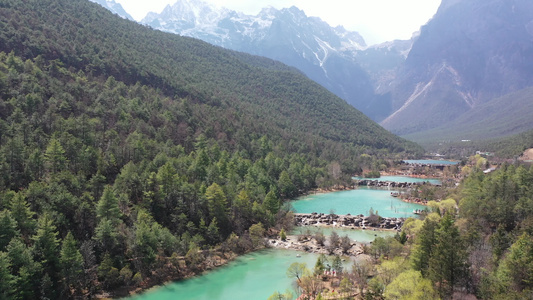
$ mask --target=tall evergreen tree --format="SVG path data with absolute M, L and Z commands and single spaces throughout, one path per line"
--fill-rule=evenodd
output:
M 276 194 L 275 190 L 271 189 L 267 194 L 265 197 L 263 204 L 264 208 L 272 215 L 276 215 L 279 210 L 280 206 L 280 201 Z
M 435 243 L 429 261 L 429 278 L 436 282 L 438 287 L 439 292 L 443 298 L 451 298 L 455 287 L 466 277 L 467 265 L 466 266 L 467 256 L 465 245 L 462 239 L 451 215 L 446 214 L 439 223 L 439 227 L 435 233 Z
M 83 271 L 83 258 L 77 246 L 76 241 L 70 231 L 63 241 L 60 253 L 60 257 L 61 273 L 63 280 L 64 289 L 69 297 L 71 289 L 73 289 L 76 291 L 80 291 L 81 285 L 80 287 L 81 278 Z
M 32 233 L 35 228 L 35 222 L 33 218 L 34 214 L 30 209 L 30 207 L 25 198 L 23 192 L 18 192 L 13 198 L 10 205 L 12 216 L 17 222 L 19 228 L 23 236 L 27 237 Z
M 45 152 L 44 158 L 47 163 L 48 168 L 50 173 L 54 174 L 62 170 L 66 167 L 67 159 L 65 155 L 65 151 L 58 139 L 51 138 Z
M 118 234 L 117 227 L 108 219 L 105 218 L 99 221 L 95 229 L 94 239 L 98 244 L 101 250 L 105 252 L 105 251 L 114 253 L 115 250 L 118 243 Z
M 517 240 L 516 242 L 512 244 L 506 257 L 501 262 L 497 272 L 500 279 L 506 288 L 517 292 L 521 292 L 528 289 L 530 293 L 533 282 L 533 237 L 527 233 L 523 233 Z
M 0 252 L 0 300 L 9 300 L 14 299 L 15 285 L 15 279 L 11 273 L 10 269 L 11 265 L 8 255 L 4 252 Z
M 10 211 L 6 210 L 0 211 L 0 251 L 4 251 L 7 246 L 13 237 L 18 236 L 19 232 L 17 228 L 17 222 L 13 218 Z
M 416 270 L 421 272 L 424 277 L 428 275 L 429 262 L 433 252 L 436 238 L 435 235 L 435 231 L 438 227 L 438 221 L 428 217 L 424 221 L 422 227 L 418 233 L 413 250 L 411 256 L 413 267 Z
M 228 209 L 227 204 L 227 200 L 224 192 L 220 186 L 216 183 L 214 183 L 208 187 L 205 194 L 209 211 L 211 218 L 216 218 L 219 224 L 219 228 L 226 234 L 230 234 L 228 233 L 231 232 L 231 228 L 229 228 L 229 220 L 227 215 Z
M 145 274 L 148 274 L 152 263 L 155 261 L 158 248 L 158 244 L 159 240 L 157 234 L 153 229 L 158 226 L 151 218 L 146 211 L 142 210 L 138 212 L 138 216 L 135 225 L 135 237 L 134 248 L 136 259 L 139 263 L 141 271 Z
M 12 264 L 12 272 L 17 278 L 16 293 L 18 298 L 22 300 L 31 300 L 36 298 L 39 292 L 38 286 L 39 287 L 42 277 L 42 268 L 40 263 L 35 261 L 32 253 L 32 249 L 27 247 L 21 238 L 13 238 L 7 247 L 7 252 Z
M 102 196 L 98 202 L 96 208 L 96 216 L 99 221 L 106 219 L 113 223 L 115 226 L 119 224 L 121 214 L 118 202 L 118 200 L 110 186 L 107 186 L 104 190 Z
M 220 237 L 218 225 L 216 217 L 214 217 L 207 228 L 206 236 L 210 244 L 214 244 L 220 241 Z
M 37 230 L 36 234 L 32 238 L 34 242 L 34 251 L 35 259 L 42 265 L 44 274 L 50 277 L 51 282 L 51 286 L 45 285 L 43 287 L 43 293 L 57 296 L 59 277 L 60 264 L 59 263 L 59 241 L 57 237 L 58 233 L 49 214 L 46 213 L 39 218 Z
M 278 182 L 278 186 L 282 197 L 287 198 L 291 198 L 297 195 L 297 189 L 295 185 L 293 183 L 290 177 L 288 172 L 285 170 L 281 172 Z

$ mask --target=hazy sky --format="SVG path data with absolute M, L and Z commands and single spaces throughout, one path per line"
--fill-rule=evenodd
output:
M 289 7 L 293 5 L 303 10 L 309 16 L 318 16 L 332 26 L 342 25 L 347 29 L 359 32 L 369 45 L 395 39 L 407 39 L 433 16 L 437 10 L 441 0 L 318 0 L 204 0 L 204 1 L 248 14 L 255 15 L 264 7 L 271 6 L 278 8 Z M 114 0 L 120 3 L 129 14 L 137 20 L 141 20 L 150 11 L 160 13 L 166 5 L 174 3 L 178 0 Z

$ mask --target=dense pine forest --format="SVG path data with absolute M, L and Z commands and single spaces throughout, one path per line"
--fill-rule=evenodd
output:
M 439 193 L 444 198 L 429 201 L 419 217 L 407 219 L 396 236 L 376 237 L 371 245 L 365 246 L 364 251 L 367 256 L 359 256 L 348 269 L 342 266 L 338 251 L 334 257 L 319 256 L 314 266 L 296 261 L 288 267 L 287 274 L 301 290 L 306 299 L 347 299 L 388 300 L 411 299 L 415 300 L 438 299 L 533 299 L 533 167 L 520 164 L 501 164 L 498 169 L 490 173 L 483 172 L 488 161 L 477 154 L 471 157 L 461 171 L 463 178 L 458 187 L 424 187 L 419 189 L 430 199 L 440 198 L 430 194 Z M 320 231 L 313 233 L 309 232 L 298 235 L 297 239 L 306 241 L 312 239 L 329 247 L 340 244 L 339 236 L 335 231 L 327 238 Z M 291 291 L 281 294 L 275 291 L 268 299 L 293 299 Z M 338 272 L 332 276 L 326 274 L 332 269 Z M 329 244 L 323 243 L 327 239 Z
M 533 147 L 533 129 L 522 133 L 506 137 L 482 140 L 476 140 L 464 142 L 444 142 L 438 145 L 428 145 L 427 149 L 453 157 L 460 159 L 464 157 L 467 154 L 475 153 L 476 151 L 487 152 L 492 152 L 495 157 L 502 159 L 516 159 L 523 155 L 525 151 Z
M 499 157 L 515 158 L 523 154 L 524 151 L 530 148 L 533 148 L 533 129 L 525 132 L 515 135 L 508 137 L 490 141 L 485 142 L 482 149 L 487 149 L 494 152 Z
M 533 277 L 533 167 L 502 165 L 500 169 L 490 174 L 485 174 L 479 166 L 467 167 L 463 170 L 468 175 L 459 188 L 453 191 L 448 199 L 440 202 L 429 202 L 429 214 L 422 220 L 409 218 L 402 229 L 402 234 L 390 239 L 375 242 L 370 252 L 380 256 L 376 267 L 368 267 L 363 264 L 357 265 L 354 269 L 355 278 L 370 274 L 375 275 L 372 279 L 364 283 L 365 291 L 362 295 L 367 299 L 480 299 L 530 299 L 533 295 L 532 285 Z
M 81 296 L 87 297 L 121 286 L 138 286 L 149 280 L 154 282 L 185 277 L 204 268 L 211 248 L 239 254 L 251 250 L 268 227 L 283 226 L 288 211 L 284 201 L 316 188 L 345 184 L 353 174 L 382 165 L 384 158 L 414 156 L 423 151 L 417 145 L 393 136 L 347 104 L 293 69 L 271 60 L 224 50 L 193 39 L 167 34 L 121 19 L 95 4 L 82 0 L 2 0 L 0 4 L 0 299 L 63 299 Z

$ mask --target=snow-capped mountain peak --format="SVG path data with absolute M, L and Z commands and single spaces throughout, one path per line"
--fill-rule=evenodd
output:
M 103 7 L 116 14 L 125 19 L 134 20 L 123 8 L 121 4 L 117 3 L 113 0 L 88 0 L 90 1 L 99 4 Z
M 157 20 L 160 22 L 160 26 L 166 27 L 165 25 L 174 27 L 171 23 L 178 23 L 188 28 L 216 26 L 219 20 L 226 17 L 231 12 L 224 8 L 220 8 L 205 2 L 198 0 L 181 0 L 172 5 L 167 5 L 160 14 L 151 12 L 141 21 L 142 23 L 149 24 Z
M 243 44 L 251 42 L 260 43 L 278 26 L 284 27 L 284 36 L 279 38 L 294 40 L 300 38 L 307 38 L 314 41 L 313 34 L 305 34 L 298 36 L 287 36 L 299 32 L 308 31 L 310 26 L 319 38 L 333 46 L 333 50 L 340 50 L 344 51 L 348 48 L 359 50 L 366 47 L 364 40 L 358 33 L 345 30 L 334 29 L 318 18 L 311 18 L 306 16 L 305 12 L 294 6 L 279 10 L 272 7 L 266 7 L 256 16 L 248 15 L 209 4 L 200 0 L 180 0 L 171 6 L 167 6 L 160 14 L 150 13 L 140 22 L 161 30 L 202 39 L 214 44 L 236 50 L 242 50 Z M 315 46 L 322 47 L 315 42 Z
M 333 27 L 317 17 L 308 17 L 304 11 L 295 6 L 279 9 L 272 7 L 265 7 L 256 15 L 250 15 L 207 3 L 202 0 L 178 0 L 177 2 L 164 8 L 161 13 L 148 13 L 141 23 L 160 30 L 200 39 L 212 44 L 230 49 L 266 57 L 283 62 L 300 70 L 310 78 L 345 100 L 375 120 L 379 120 L 387 116 L 388 108 L 388 100 L 373 93 L 386 94 L 392 89 L 390 83 L 394 78 L 394 73 L 398 65 L 403 62 L 412 42 L 397 43 L 381 48 L 367 47 L 363 37 L 356 32 L 348 30 L 341 26 Z M 109 8 L 105 0 L 91 0 L 96 1 Z
M 374 94 L 373 85 L 365 71 L 357 61 L 357 53 L 367 48 L 365 41 L 357 32 L 347 30 L 341 26 L 333 28 L 318 17 L 308 17 L 305 12 L 295 6 L 279 9 L 272 7 L 263 8 L 257 15 L 249 15 L 224 8 L 217 7 L 206 3 L 201 0 L 179 0 L 175 4 L 167 7 L 159 14 L 150 13 L 141 22 L 156 29 L 201 39 L 212 44 L 235 50 L 275 59 L 302 70 L 306 75 L 356 107 L 364 111 Z

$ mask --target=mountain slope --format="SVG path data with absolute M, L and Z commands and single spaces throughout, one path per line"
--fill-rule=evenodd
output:
M 419 37 L 414 44 L 398 76 L 393 93 L 393 113 L 380 124 L 395 133 L 406 134 L 422 131 L 443 125 L 468 111 L 476 109 L 480 105 L 495 98 L 533 85 L 533 62 L 530 58 L 533 54 L 533 2 L 524 0 L 505 1 L 501 0 L 480 1 L 443 1 L 436 15 L 422 29 Z
M 77 14 L 59 23 L 59 13 L 53 13 L 45 20 L 31 11 L 27 11 L 28 16 L 24 16 L 20 11 L 13 12 L 20 17 L 20 22 L 33 18 L 37 21 L 46 22 L 48 30 L 46 38 L 35 21 L 21 39 L 13 39 L 12 27 L 5 25 L 3 29 L 3 42 L 0 50 L 8 52 L 14 49 L 27 56 L 43 55 L 47 59 L 60 59 L 67 65 L 97 76 L 107 74 L 127 83 L 139 82 L 156 86 L 164 92 L 184 96 L 191 96 L 199 101 L 218 105 L 237 106 L 248 109 L 251 114 L 256 115 L 260 105 L 270 107 L 269 113 L 258 117 L 262 119 L 279 115 L 280 121 L 294 128 L 320 128 L 320 136 L 342 141 L 386 148 L 391 143 L 397 145 L 403 143 L 340 100 L 287 67 L 275 62 L 259 58 L 251 59 L 249 55 L 226 51 L 193 39 L 170 35 L 128 22 L 106 17 L 105 11 L 100 10 L 83 15 Z M 76 32 L 64 34 L 61 27 L 64 22 L 80 24 Z M 291 110 L 296 107 L 300 118 L 287 114 L 279 114 L 277 110 Z M 80 48 L 79 44 L 90 40 L 91 46 Z
M 529 149 L 533 148 L 533 130 L 529 130 L 519 134 L 496 140 L 487 142 L 484 149 L 495 152 L 498 157 L 511 158 L 516 158 L 524 154 Z M 522 159 L 531 161 L 531 150 L 528 151 L 529 157 L 522 157 Z
M 435 128 L 430 130 L 405 136 L 411 140 L 427 143 L 433 143 L 450 140 L 484 140 L 513 135 L 526 131 L 533 128 L 533 120 L 531 117 L 533 114 L 533 86 L 525 89 L 496 98 L 486 103 L 481 104 L 474 109 L 466 112 L 444 126 Z
M 351 175 L 381 163 L 380 159 L 418 154 L 423 150 L 415 144 L 392 135 L 351 106 L 292 68 L 272 60 L 223 49 L 198 40 L 157 31 L 122 18 L 87 0 L 12 0 L 0 2 L 0 221 L 0 253 L 2 296 L 7 299 L 62 299 L 95 298 L 104 290 L 133 290 L 192 275 L 220 265 L 220 257 L 252 251 L 265 228 L 292 222 L 284 203 L 307 191 L 352 183 Z
M 197 38 L 222 47 L 275 59 L 299 69 L 309 77 L 374 119 L 378 119 L 381 113 L 375 113 L 372 107 L 375 98 L 373 85 L 367 73 L 361 67 L 356 58 L 358 52 L 366 48 L 364 40 L 358 33 L 348 31 L 341 27 L 333 28 L 318 18 L 307 17 L 304 12 L 295 7 L 284 9 L 265 8 L 256 17 L 221 8 L 217 8 L 199 0 L 180 0 L 171 6 L 167 6 L 160 14 L 149 13 L 141 22 L 159 30 Z

